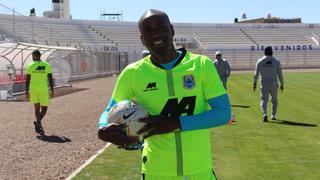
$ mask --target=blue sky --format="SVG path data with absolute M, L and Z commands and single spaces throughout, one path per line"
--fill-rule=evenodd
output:
M 151 8 L 163 10 L 168 14 L 172 22 L 194 22 L 217 23 L 232 23 L 234 18 L 237 17 L 240 19 L 242 14 L 246 13 L 248 19 L 266 17 L 270 12 L 272 16 L 287 18 L 292 18 L 301 17 L 304 23 L 320 23 L 319 6 L 320 8 L 320 0 L 218 0 L 149 0 L 89 0 L 87 4 L 84 0 L 70 0 L 71 12 L 73 19 L 85 19 L 100 20 L 100 12 L 116 13 L 121 11 L 124 13 L 123 17 L 125 21 L 137 21 L 144 11 Z M 29 15 L 29 8 L 35 7 L 37 15 L 42 16 L 43 11 L 51 9 L 51 0 L 0 0 L 0 3 L 10 7 L 14 7 L 19 12 L 25 15 Z M 0 13 L 11 13 L 2 7 L 0 7 Z

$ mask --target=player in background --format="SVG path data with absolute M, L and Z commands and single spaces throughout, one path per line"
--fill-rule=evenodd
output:
M 227 60 L 222 58 L 222 54 L 221 51 L 216 51 L 215 56 L 216 56 L 216 60 L 213 61 L 214 64 L 216 68 L 222 82 L 225 89 L 226 91 L 227 89 L 227 80 L 229 77 L 231 73 L 231 69 L 229 64 Z M 234 121 L 235 123 L 235 116 L 232 112 L 231 115 L 231 117 L 229 121 L 229 124 L 233 124 Z
M 263 121 L 266 122 L 268 121 L 267 110 L 267 105 L 269 97 L 269 93 L 271 95 L 272 109 L 272 113 L 271 118 L 272 120 L 276 120 L 276 116 L 278 103 L 277 97 L 278 87 L 278 78 L 280 82 L 280 91 L 281 93 L 284 89 L 284 85 L 281 65 L 279 61 L 275 58 L 273 56 L 273 52 L 271 47 L 266 47 L 264 52 L 265 56 L 258 60 L 256 65 L 255 72 L 253 79 L 253 91 L 257 90 L 256 89 L 257 84 L 257 80 L 260 74 L 260 89 L 261 103 L 260 101 L 261 108 L 263 115 Z
M 145 12 L 139 20 L 140 37 L 146 48 L 150 51 L 149 55 L 138 61 L 129 65 L 123 70 L 118 79 L 108 106 L 100 118 L 98 135 L 100 139 L 121 146 L 136 143 L 138 138 L 132 138 L 122 135 L 119 125 L 107 123 L 109 109 L 117 102 L 128 99 L 137 101 L 141 105 L 146 108 L 150 116 L 140 120 L 148 124 L 138 133 L 147 133 L 144 137 L 145 142 L 141 157 L 142 163 L 142 180 L 214 180 L 215 176 L 212 170 L 212 158 L 210 134 L 211 128 L 227 124 L 230 118 L 230 105 L 228 96 L 222 84 L 218 74 L 212 62 L 208 57 L 191 53 L 182 48 L 176 50 L 173 43 L 174 30 L 166 13 L 152 9 Z
M 216 60 L 214 60 L 214 64 L 219 74 L 220 78 L 223 83 L 224 88 L 227 90 L 227 80 L 230 75 L 231 71 L 230 65 L 229 65 L 228 61 L 222 58 L 222 54 L 221 51 L 216 51 L 215 56 L 216 54 Z
M 40 134 L 44 136 L 44 131 L 41 122 L 45 115 L 47 111 L 49 102 L 48 81 L 49 79 L 50 89 L 51 89 L 50 94 L 51 98 L 53 97 L 54 93 L 52 73 L 52 69 L 51 65 L 47 62 L 41 60 L 41 54 L 39 50 L 32 51 L 33 62 L 28 65 L 27 67 L 26 90 L 26 98 L 31 100 L 29 101 L 34 104 L 36 121 L 34 121 L 35 131 Z M 28 94 L 30 89 L 30 95 Z

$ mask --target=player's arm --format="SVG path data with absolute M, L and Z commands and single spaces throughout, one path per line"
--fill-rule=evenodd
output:
M 106 106 L 105 110 L 100 117 L 98 125 L 99 127 L 98 134 L 98 138 L 104 141 L 113 143 L 121 147 L 126 147 L 127 145 L 135 143 L 137 140 L 137 138 L 133 137 L 129 137 L 122 133 L 123 128 L 121 125 L 115 124 L 109 124 L 108 121 L 108 115 L 110 111 L 110 109 L 117 103 L 112 97 L 109 101 L 109 104 Z
M 27 95 L 29 93 L 29 89 L 30 85 L 31 75 L 29 74 L 27 74 L 26 79 L 26 85 L 25 90 Z
M 140 134 L 147 132 L 149 133 L 143 137 L 147 138 L 153 135 L 160 134 L 168 133 L 178 129 L 182 131 L 187 131 L 205 129 L 216 127 L 221 125 L 228 124 L 231 114 L 231 109 L 229 99 L 227 93 L 218 97 L 212 98 L 208 100 L 208 102 L 211 108 L 209 111 L 195 115 L 187 116 L 174 117 L 170 116 L 150 116 L 147 118 L 139 120 L 148 124 L 137 133 Z
M 283 75 L 280 61 L 278 61 L 277 70 L 278 80 L 279 78 L 280 84 L 280 91 L 283 91 L 284 90 L 284 86 Z
M 122 133 L 123 126 L 116 124 L 108 124 L 108 115 L 112 107 L 118 102 L 122 100 L 131 99 L 133 98 L 133 94 L 131 90 L 131 87 L 129 82 L 131 82 L 128 78 L 130 77 L 129 73 L 124 70 L 120 75 L 118 79 L 111 98 L 109 102 L 101 116 L 100 116 L 98 125 L 99 127 L 98 134 L 98 138 L 104 141 L 109 142 L 110 142 L 121 147 L 126 147 L 126 146 L 131 144 L 135 144 L 139 139 L 135 137 L 129 137 Z
M 29 98 L 29 88 L 30 84 L 31 76 L 30 74 L 27 74 L 26 79 L 25 93 L 26 91 L 25 96 L 25 97 L 28 102 Z
M 227 77 L 229 77 L 231 73 L 231 68 L 227 60 L 225 60 L 226 68 L 226 73 Z
M 25 83 L 26 87 L 25 85 L 26 98 L 28 101 L 29 95 L 29 91 L 31 76 L 31 68 L 28 64 L 27 69 L 26 84 Z
M 197 115 L 187 116 L 183 116 L 179 117 L 180 127 L 181 131 L 186 131 L 204 129 L 216 127 L 221 125 L 228 124 L 229 121 L 231 116 L 231 108 L 228 95 L 226 94 L 225 94 L 218 97 L 212 98 L 208 100 L 208 102 L 211 108 L 212 109 L 208 111 Z
M 50 73 L 46 76 L 48 76 L 49 84 L 51 91 L 51 97 L 53 97 L 54 93 L 54 83 L 52 75 L 52 73 Z
M 130 82 L 132 82 L 131 78 L 133 77 L 131 74 L 130 70 L 126 69 L 124 69 L 122 73 L 119 76 L 117 80 L 110 99 L 108 104 L 105 108 L 99 119 L 98 127 L 101 129 L 108 126 L 108 116 L 109 112 L 114 105 L 118 102 L 122 101 L 123 100 L 129 100 L 133 98 L 134 97 L 132 89 L 132 86 Z
M 50 94 L 51 98 L 53 98 L 54 94 L 54 84 L 52 72 L 52 67 L 49 63 L 47 67 L 47 69 L 46 67 L 48 82 L 49 80 L 50 91 L 51 89 Z
M 108 123 L 108 115 L 110 110 L 117 102 L 112 98 L 110 98 L 109 102 L 104 111 L 101 115 L 99 119 L 98 125 L 99 129 L 103 129 L 101 128 L 107 127 Z
M 260 71 L 259 60 L 256 65 L 255 71 L 253 79 L 253 90 L 255 93 L 258 78 L 260 74 Z
M 179 117 L 180 127 L 182 131 L 196 130 L 216 127 L 224 124 L 228 124 L 231 114 L 231 109 L 230 105 L 229 98 L 220 80 L 219 74 L 216 69 L 210 64 L 203 63 L 206 65 L 202 68 L 204 71 L 204 78 L 202 84 L 203 93 L 206 99 L 208 104 L 210 105 L 211 109 L 205 112 L 196 115 L 188 116 L 183 116 Z

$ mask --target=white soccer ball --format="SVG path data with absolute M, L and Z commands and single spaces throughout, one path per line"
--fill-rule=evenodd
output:
M 142 118 L 148 117 L 148 114 L 145 108 L 132 101 L 126 100 L 125 101 L 121 101 L 114 105 L 111 109 L 108 115 L 108 122 L 109 124 L 113 123 L 117 124 L 124 125 L 124 130 L 127 136 L 138 136 L 137 133 L 141 128 L 145 126 L 145 123 L 137 121 Z

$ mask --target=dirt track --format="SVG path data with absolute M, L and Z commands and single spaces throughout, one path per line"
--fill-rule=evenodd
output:
M 33 105 L 28 102 L 21 101 L 19 102 L 0 102 L 0 179 L 40 179 L 64 179 L 82 164 L 98 150 L 102 148 L 105 144 L 97 138 L 97 122 L 99 117 L 110 97 L 116 77 L 109 77 L 107 78 L 97 79 L 73 84 L 74 89 L 83 91 L 69 93 L 74 90 L 66 89 L 57 91 L 58 97 L 51 100 L 48 111 L 43 123 L 46 136 L 42 137 L 38 136 L 34 131 L 33 120 L 34 122 L 34 114 Z M 71 94 L 63 95 L 67 93 Z

